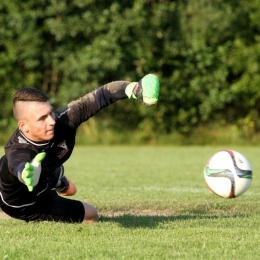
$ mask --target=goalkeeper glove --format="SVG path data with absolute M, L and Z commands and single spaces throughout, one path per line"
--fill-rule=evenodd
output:
M 125 92 L 128 97 L 129 98 L 133 97 L 133 98 L 137 99 L 142 103 L 145 105 L 150 106 L 156 104 L 158 100 L 160 83 L 159 82 L 158 78 L 153 74 L 149 74 L 145 76 L 138 82 L 133 82 L 127 85 Z
M 22 172 L 22 178 L 29 191 L 31 192 L 37 184 L 38 184 L 41 172 L 41 163 L 44 158 L 45 158 L 46 154 L 47 153 L 44 152 L 37 154 L 31 163 L 27 162 Z

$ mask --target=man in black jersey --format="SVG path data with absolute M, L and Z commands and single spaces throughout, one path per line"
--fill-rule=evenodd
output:
M 70 196 L 76 194 L 76 188 L 72 182 L 64 176 L 64 171 L 63 164 L 70 156 L 73 150 L 75 143 L 76 130 L 81 123 L 87 120 L 101 109 L 113 103 L 118 100 L 132 97 L 137 99 L 146 105 L 152 105 L 157 102 L 159 93 L 159 82 L 157 77 L 151 74 L 148 74 L 138 82 L 117 81 L 109 83 L 62 107 L 54 111 L 48 100 L 46 94 L 36 89 L 30 88 L 23 88 L 17 91 L 13 99 L 13 112 L 18 124 L 17 128 L 5 146 L 5 154 L 0 160 L 0 205 L 2 210 L 11 217 L 27 221 L 50 221 L 75 222 L 94 222 L 98 220 L 97 210 L 92 206 L 84 202 L 68 199 L 63 196 Z

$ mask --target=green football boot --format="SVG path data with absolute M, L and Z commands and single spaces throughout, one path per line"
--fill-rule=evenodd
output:
M 127 86 L 125 92 L 128 97 L 129 98 L 133 97 L 133 98 L 137 99 L 143 104 L 147 106 L 155 105 L 158 101 L 159 92 L 160 84 L 158 79 L 155 75 L 151 74 L 149 74 L 145 76 L 138 82 L 132 82 L 128 85 Z

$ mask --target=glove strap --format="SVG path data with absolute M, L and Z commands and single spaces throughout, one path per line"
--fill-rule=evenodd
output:
M 136 87 L 137 82 L 132 82 L 126 86 L 125 92 L 129 99 L 132 97 L 132 98 L 137 99 L 133 92 L 134 90 L 135 85 Z

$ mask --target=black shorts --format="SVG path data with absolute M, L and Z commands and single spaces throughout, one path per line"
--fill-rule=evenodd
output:
M 51 221 L 73 223 L 78 223 L 83 222 L 85 212 L 83 204 L 79 201 L 65 198 L 58 195 L 56 191 L 52 190 L 48 190 L 48 191 L 38 197 L 35 204 L 30 206 L 19 208 L 15 208 L 5 205 L 5 204 L 1 206 L 2 210 L 8 215 L 14 218 L 26 221 L 26 222 L 35 221 Z

